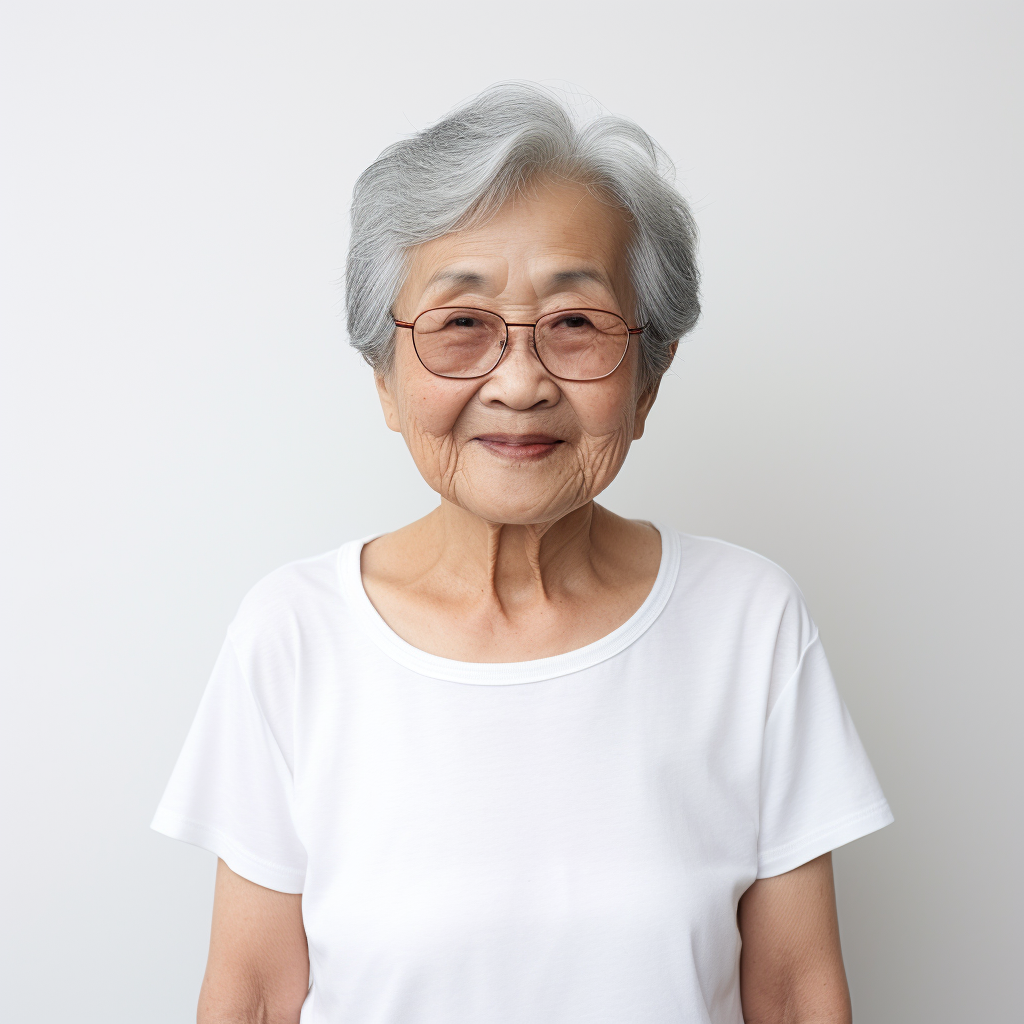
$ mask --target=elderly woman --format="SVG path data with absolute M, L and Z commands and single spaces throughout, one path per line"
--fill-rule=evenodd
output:
M 838 931 L 829 851 L 888 823 L 892 817 L 831 677 L 816 629 L 792 580 L 768 560 L 729 544 L 618 516 L 596 504 L 643 429 L 679 340 L 698 319 L 695 232 L 686 205 L 662 174 L 660 150 L 635 124 L 606 116 L 583 126 L 544 91 L 527 85 L 500 85 L 384 153 L 360 178 L 354 194 L 347 299 L 351 339 L 372 366 L 387 427 L 402 433 L 419 471 L 441 499 L 433 513 L 395 532 L 362 539 L 276 571 L 250 591 L 233 623 L 153 826 L 219 856 L 209 962 L 200 998 L 199 1021 L 325 1024 L 657 1024 L 849 1021 L 850 1011 Z

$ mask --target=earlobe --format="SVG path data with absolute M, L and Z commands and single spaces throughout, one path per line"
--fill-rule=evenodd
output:
M 397 408 L 387 382 L 385 374 L 381 373 L 374 373 L 374 380 L 387 427 L 396 432 L 401 432 L 401 428 Z
M 641 394 L 637 402 L 634 421 L 633 440 L 638 440 L 643 437 L 647 418 L 656 399 L 660 386 L 660 381 L 651 388 Z
M 637 403 L 637 413 L 636 417 L 633 421 L 633 440 L 638 441 L 643 435 L 644 428 L 647 424 L 647 415 L 654 400 L 652 395 L 648 400 L 649 392 L 645 392 L 643 396 Z
M 660 390 L 661 377 L 651 388 L 643 393 L 638 398 L 634 423 L 633 440 L 639 440 L 643 435 L 647 418 Z M 671 354 L 674 358 L 680 342 L 676 341 L 671 344 L 670 349 Z

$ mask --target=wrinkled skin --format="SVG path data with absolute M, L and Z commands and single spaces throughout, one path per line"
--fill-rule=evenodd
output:
M 636 394 L 637 341 L 631 341 L 625 360 L 613 374 L 600 381 L 573 382 L 554 379 L 531 352 L 529 328 L 511 328 L 509 348 L 498 367 L 485 378 L 461 381 L 434 377 L 418 363 L 409 330 L 398 329 L 393 367 L 377 381 L 388 426 L 402 432 L 423 479 L 446 500 L 490 522 L 521 525 L 551 523 L 589 502 L 615 478 L 634 439 L 640 437 L 655 394 Z M 394 307 L 397 318 L 411 321 L 423 309 L 454 304 L 480 307 L 499 313 L 509 322 L 531 323 L 547 312 L 573 306 L 612 310 L 634 327 L 633 298 L 625 261 L 630 227 L 618 210 L 578 186 L 546 181 L 514 200 L 483 225 L 421 245 L 412 255 L 409 275 Z M 473 441 L 478 435 L 503 432 L 552 434 L 564 441 L 551 456 L 530 464 L 511 464 Z
M 388 624 L 407 641 L 431 653 L 467 661 L 529 660 L 576 649 L 612 631 L 636 611 L 652 587 L 660 559 L 660 537 L 650 525 L 622 519 L 596 506 L 593 499 L 616 477 L 633 440 L 641 436 L 657 389 L 640 394 L 636 385 L 638 349 L 634 338 L 616 371 L 598 381 L 572 382 L 553 377 L 535 356 L 530 328 L 511 327 L 505 356 L 487 376 L 464 380 L 436 377 L 419 362 L 409 329 L 397 329 L 393 365 L 375 378 L 387 425 L 402 433 L 421 475 L 442 498 L 439 508 L 420 521 L 368 544 L 363 551 L 363 581 L 368 595 Z M 543 314 L 571 307 L 607 308 L 634 326 L 633 295 L 625 263 L 631 228 L 621 212 L 580 185 L 543 179 L 484 223 L 422 245 L 410 254 L 408 276 L 395 304 L 396 318 L 409 321 L 433 306 L 460 305 L 488 309 L 512 323 L 534 323 Z M 534 456 L 516 440 L 540 435 L 550 441 Z

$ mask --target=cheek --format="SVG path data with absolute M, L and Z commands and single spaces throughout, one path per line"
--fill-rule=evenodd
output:
M 435 447 L 451 435 L 460 416 L 475 390 L 473 386 L 437 378 L 412 368 L 411 372 L 400 374 L 398 407 L 403 435 L 411 449 Z
M 563 392 L 572 405 L 581 428 L 584 434 L 608 442 L 624 440 L 627 446 L 631 441 L 636 412 L 636 376 L 638 368 L 638 355 L 635 346 L 631 345 L 624 362 L 611 376 L 600 381 L 577 384 L 566 383 L 563 387 Z M 624 438 L 617 437 L 624 433 Z
M 592 437 L 609 439 L 620 433 L 631 433 L 635 412 L 635 397 L 632 382 L 627 378 L 623 384 L 619 382 L 603 384 L 577 385 L 566 389 L 566 396 L 573 408 L 582 432 Z

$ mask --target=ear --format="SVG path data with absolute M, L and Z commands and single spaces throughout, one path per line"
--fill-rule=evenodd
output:
M 633 440 L 639 440 L 643 435 L 647 418 L 659 392 L 661 379 L 652 387 L 638 396 L 634 421 Z M 673 360 L 679 344 L 677 340 L 670 347 Z
M 386 372 L 379 373 L 375 372 L 374 379 L 386 424 L 392 431 L 401 432 L 400 422 L 397 404 L 389 385 Z

